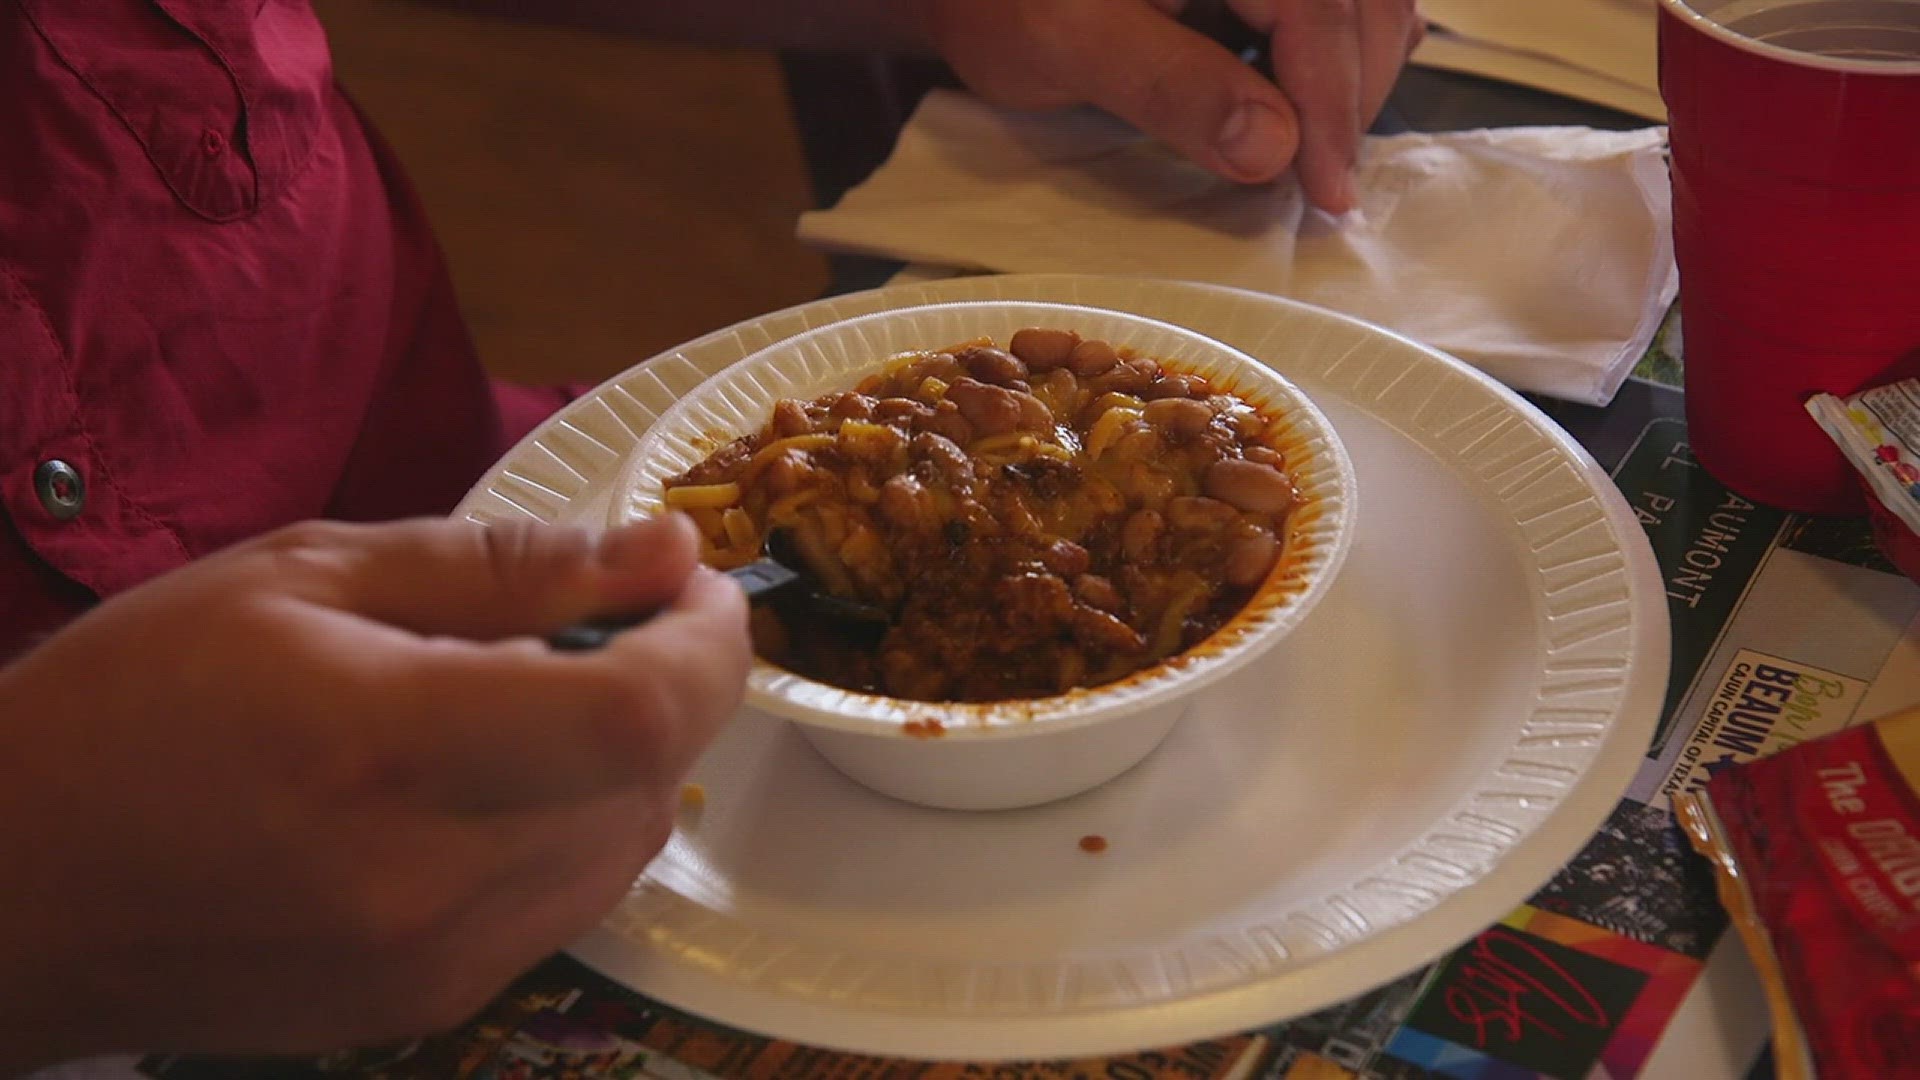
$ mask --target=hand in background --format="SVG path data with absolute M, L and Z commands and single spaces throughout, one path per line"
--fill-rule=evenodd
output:
M 1214 41 L 1177 21 L 1201 0 L 928 0 L 928 34 L 958 74 L 988 101 L 1014 108 L 1049 109 L 1090 103 L 1118 115 L 1226 178 L 1245 183 L 1266 182 L 1295 167 L 1308 197 L 1321 208 L 1338 213 L 1354 206 L 1351 176 L 1363 133 L 1380 111 L 1423 28 L 1412 0 L 1227 0 L 1225 6 L 1246 25 L 1270 39 L 1274 73 L 1272 81 Z

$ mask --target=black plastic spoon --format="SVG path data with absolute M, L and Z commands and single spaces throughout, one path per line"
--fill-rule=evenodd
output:
M 755 603 L 798 588 L 806 591 L 802 602 L 810 613 L 842 625 L 856 627 L 877 639 L 892 620 L 883 608 L 835 595 L 824 590 L 805 568 L 784 529 L 770 533 L 763 557 L 726 573 L 742 586 L 750 602 Z M 550 649 L 566 652 L 585 652 L 603 648 L 614 636 L 647 623 L 657 612 L 590 620 L 560 630 L 546 639 Z

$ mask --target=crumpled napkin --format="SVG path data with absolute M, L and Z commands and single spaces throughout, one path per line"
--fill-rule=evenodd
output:
M 1251 189 L 1220 180 L 1110 117 L 1087 109 L 1043 115 L 1006 113 L 959 92 L 935 91 L 913 116 L 888 162 L 833 209 L 803 216 L 801 238 L 826 247 L 966 269 L 1139 275 L 1213 282 L 1291 297 L 1363 318 L 1458 356 L 1518 389 L 1596 405 L 1609 401 L 1650 343 L 1677 291 L 1663 128 L 1620 133 L 1578 128 L 1526 128 L 1368 138 L 1358 176 L 1359 208 L 1337 220 L 1309 207 L 1291 179 Z

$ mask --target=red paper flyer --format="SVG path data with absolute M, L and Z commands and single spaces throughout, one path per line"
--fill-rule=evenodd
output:
M 1782 1079 L 1876 1080 L 1920 1074 L 1920 707 L 1721 772 L 1703 790 L 1676 798 L 1676 807 L 1693 843 L 1716 865 L 1722 898 L 1766 985 L 1775 1028 L 1777 1065 Z

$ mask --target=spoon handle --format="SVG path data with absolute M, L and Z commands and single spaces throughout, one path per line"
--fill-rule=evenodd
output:
M 556 652 L 586 652 L 598 650 L 619 634 L 644 624 L 654 618 L 655 612 L 588 620 L 563 629 L 547 637 L 547 645 Z M 742 587 L 750 602 L 798 581 L 800 574 L 770 558 L 764 558 L 726 572 Z

